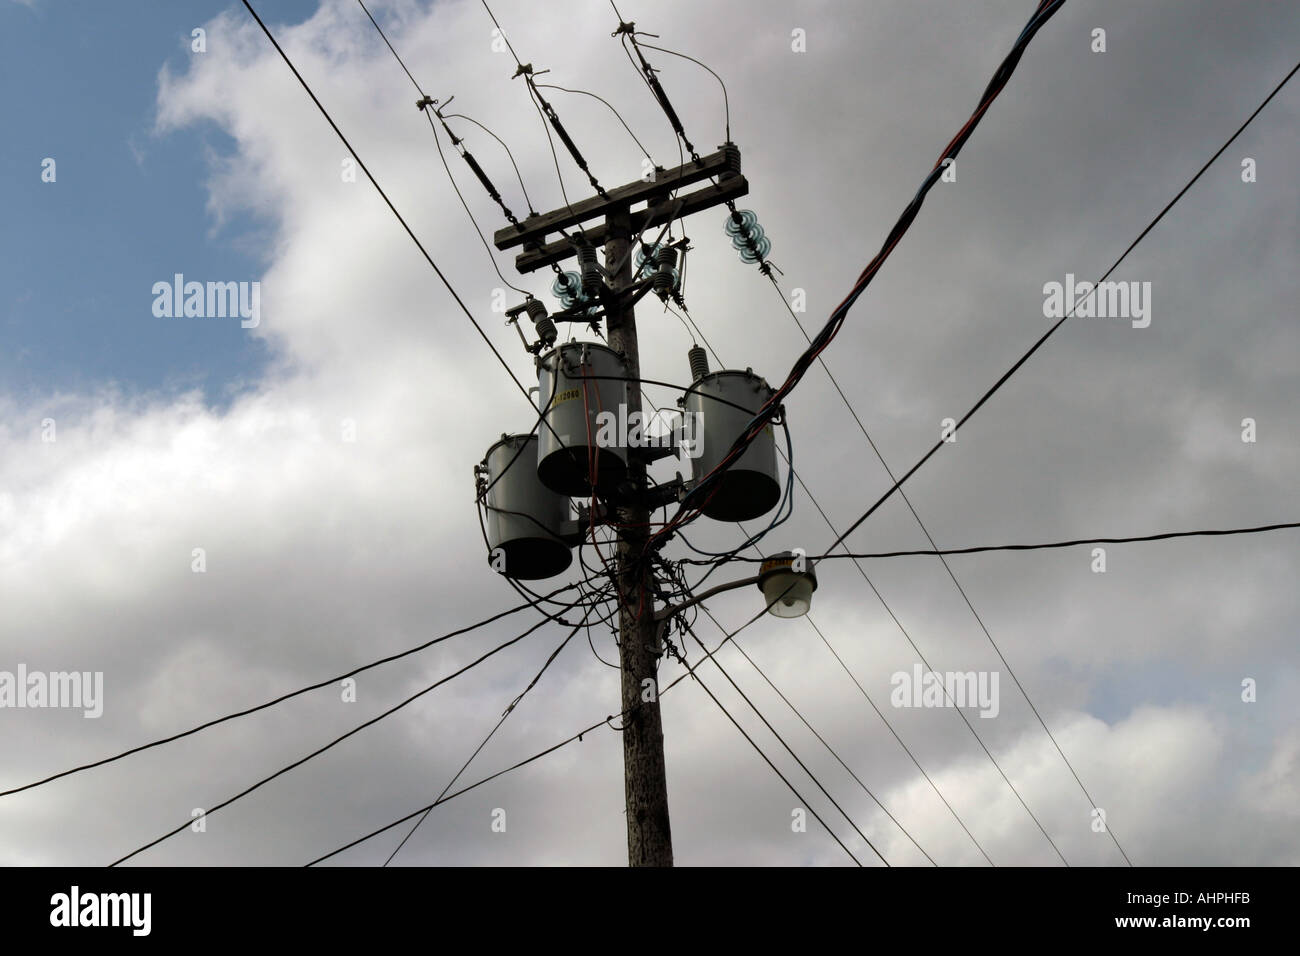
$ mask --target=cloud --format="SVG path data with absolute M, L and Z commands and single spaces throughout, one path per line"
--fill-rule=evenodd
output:
M 133 396 L 109 383 L 82 393 L 0 398 L 0 650 L 32 667 L 104 670 L 108 703 L 98 722 L 48 710 L 6 712 L 5 786 L 28 781 L 395 652 L 519 602 L 485 566 L 470 468 L 501 433 L 530 427 L 529 408 L 368 183 L 340 175 L 347 153 L 256 28 L 232 10 L 208 22 L 208 52 L 158 76 L 158 134 L 213 123 L 234 145 L 194 165 L 209 190 L 208 222 L 159 227 L 197 229 L 251 213 L 268 226 L 259 336 L 274 350 L 267 376 L 220 410 L 193 394 Z M 1043 331 L 1042 284 L 1106 265 L 1262 96 L 1285 52 L 1272 6 L 1241 3 L 1228 24 L 1216 5 L 1162 3 L 1113 14 L 1112 53 L 1090 59 L 1084 15 L 1068 7 L 1036 43 L 961 159 L 957 182 L 940 188 L 824 357 L 897 474 Z M 1293 238 L 1270 210 L 1294 207 L 1296 185 L 1277 174 L 1245 188 L 1229 164 L 1190 195 L 1124 270 L 1156 288 L 1151 329 L 1071 324 L 906 489 L 938 543 L 958 545 L 1283 520 L 1296 509 L 1295 377 L 1283 374 L 1295 291 Z M 1093 574 L 1087 551 L 955 559 L 952 568 L 1135 863 L 1295 863 L 1296 741 L 1285 702 L 1297 685 L 1294 539 L 1277 536 L 1111 548 L 1107 574 Z M 785 290 L 805 288 L 814 324 L 843 296 L 1019 26 L 1005 4 L 970 5 L 952 21 L 902 4 L 800 11 L 766 2 L 745 7 L 740 50 L 717 10 L 680 4 L 660 17 L 664 43 L 704 59 L 727 78 L 734 131 Z M 8 801 L 0 826 L 0 858 L 9 863 L 107 863 L 536 623 L 531 610 L 360 678 L 355 705 L 333 689 Z M 300 863 L 431 801 L 565 636 L 550 626 L 389 719 L 140 858 L 162 864 Z M 917 660 L 899 625 L 939 669 L 1004 669 L 941 566 L 913 559 L 863 563 L 897 624 L 848 561 L 823 564 L 813 618 L 996 864 L 1054 863 L 1056 855 L 963 724 L 951 711 L 889 708 L 888 676 Z M 534 370 L 491 303 L 501 284 L 447 182 L 409 83 L 352 3 L 329 0 L 301 24 L 272 24 L 281 43 L 525 384 Z M 792 810 L 813 806 L 865 862 L 873 856 L 710 664 L 699 675 L 798 786 L 794 797 L 691 680 L 663 699 L 677 862 L 838 865 L 850 861 L 810 817 L 806 834 L 791 830 Z M 398 863 L 619 863 L 626 847 L 619 738 L 607 728 L 437 809 Z M 981 866 L 984 858 L 806 622 L 761 621 L 741 637 L 747 651 L 938 863 Z M 474 6 L 398 4 L 376 10 L 425 86 L 510 142 L 539 211 L 564 203 L 536 115 Z M 692 221 L 687 293 L 693 315 L 728 364 L 781 380 L 803 341 L 765 281 L 736 259 L 714 212 Z M 663 165 L 676 163 L 671 131 L 605 31 L 606 9 L 561 21 L 523 3 L 497 10 L 514 43 L 561 84 L 607 95 Z M 1092 829 L 1091 807 L 1005 672 L 999 718 L 974 725 L 1070 863 L 1116 864 L 1115 845 Z M 841 531 L 889 484 L 822 371 L 814 368 L 788 402 L 799 472 Z M 618 710 L 616 679 L 590 652 L 576 636 L 457 785 L 475 781 Z M 926 860 L 738 654 L 722 651 L 722 663 L 891 862 Z M 641 153 L 600 104 L 555 92 L 555 104 L 605 186 L 639 177 Z M 707 73 L 665 57 L 663 81 L 702 150 L 721 138 L 721 94 Z M 645 375 L 684 381 L 688 340 L 673 317 L 639 306 Z M 1296 113 L 1279 100 L 1242 144 L 1267 169 L 1283 169 Z M 863 550 L 922 542 L 908 509 L 895 501 L 849 540 Z M 463 123 L 467 143 L 520 216 L 528 207 L 496 142 Z M 796 517 L 773 542 L 818 553 L 834 536 L 800 491 Z M 486 233 L 502 217 L 454 155 L 455 176 Z M 754 613 L 749 589 L 710 604 L 730 629 Z M 401 838 L 398 830 L 340 857 L 342 863 L 380 863 Z M 548 274 L 518 278 L 499 257 L 509 281 L 544 297 Z M 1241 678 L 1266 675 L 1258 704 L 1239 700 Z M 697 545 L 735 543 L 732 529 L 700 527 Z M 1239 422 L 1258 419 L 1260 442 L 1242 445 Z M 617 655 L 607 627 L 591 633 L 607 660 Z M 570 197 L 588 189 L 561 154 Z M 793 27 L 807 29 L 808 54 L 789 51 Z M 1214 44 L 1215 83 L 1195 71 Z

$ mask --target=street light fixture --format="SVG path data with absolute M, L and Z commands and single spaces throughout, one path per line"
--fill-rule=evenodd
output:
M 805 556 L 786 551 L 767 559 L 761 563 L 757 583 L 767 602 L 769 613 L 777 617 L 792 618 L 806 615 L 810 608 L 813 591 L 817 588 L 816 576 Z
M 670 620 L 678 613 L 719 593 L 751 585 L 757 585 L 765 597 L 768 613 L 781 618 L 793 618 L 807 614 L 810 608 L 812 592 L 817 588 L 816 577 L 806 557 L 785 551 L 766 559 L 761 563 L 759 575 L 720 584 L 677 605 L 671 605 L 655 612 L 658 642 L 662 646 L 662 637 Z

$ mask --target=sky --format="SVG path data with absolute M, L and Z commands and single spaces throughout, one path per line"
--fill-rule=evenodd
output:
M 364 175 L 347 176 L 348 153 L 240 3 L 159 4 L 0 0 L 5 139 L 0 150 L 0 672 L 102 674 L 101 710 L 0 706 L 0 789 L 14 788 L 315 683 L 519 605 L 519 597 L 489 567 L 475 512 L 472 468 L 502 433 L 528 430 L 536 416 Z M 1284 532 L 1106 546 L 1103 572 L 1091 547 L 950 557 L 951 576 L 935 557 L 824 561 L 808 619 L 760 618 L 716 658 L 852 820 L 846 821 L 711 662 L 696 673 L 795 786 L 794 795 L 690 678 L 662 698 L 674 859 L 680 865 L 893 865 L 1116 865 L 1133 864 L 1292 865 L 1300 864 L 1299 537 Z M 1271 524 L 1300 516 L 1296 303 L 1300 289 L 1300 91 L 1291 83 L 1272 102 L 1111 276 L 1144 291 L 1145 317 L 1074 317 L 903 488 L 934 541 L 947 548 Z M 1294 66 L 1300 9 L 1263 0 L 1067 3 L 1034 39 L 1011 79 L 823 357 L 893 473 L 904 473 L 1050 326 L 1045 286 L 1099 277 Z M 717 208 L 690 218 L 686 305 L 725 365 L 781 382 L 806 343 L 778 295 L 801 302 L 804 327 L 819 328 L 875 252 L 1034 10 L 1027 0 L 620 3 L 623 18 L 717 71 L 727 89 L 689 60 L 646 51 L 699 151 L 735 141 L 782 291 L 736 257 Z M 527 609 L 357 677 L 354 695 L 339 683 L 161 747 L 0 800 L 0 864 L 106 864 L 177 827 L 540 622 Z M 308 762 L 130 860 L 153 865 L 301 865 L 434 801 L 569 632 L 553 622 Z M 533 384 L 534 364 L 494 305 L 531 291 L 555 310 L 548 272 L 518 276 L 511 252 L 490 258 L 447 178 L 413 88 L 355 0 L 261 0 L 258 11 L 521 382 Z M 392 865 L 620 865 L 627 860 L 620 736 L 605 727 L 434 809 Z M 566 154 L 553 159 L 541 123 L 481 2 L 378 0 L 368 5 L 423 88 L 503 138 L 538 211 L 570 200 L 592 190 Z M 820 554 L 893 483 L 823 369 L 814 366 L 786 401 L 797 474 L 793 516 L 759 546 Z M 674 133 L 620 48 L 608 2 L 542 5 L 498 0 L 491 7 L 512 45 L 549 83 L 599 93 L 615 107 L 659 166 L 678 164 Z M 602 625 L 571 640 L 456 782 L 465 787 L 620 711 L 614 636 Z M 604 104 L 554 89 L 551 101 L 604 186 L 638 180 L 643 151 Z M 997 716 L 949 707 L 894 707 L 891 694 L 923 655 L 934 671 L 998 675 Z M 184 281 L 259 284 L 257 318 L 161 315 L 156 285 Z M 690 332 L 649 297 L 637 309 L 644 377 L 685 383 Z M 857 553 L 929 548 L 910 507 L 896 495 L 847 539 Z M 478 126 L 453 125 L 519 215 L 529 207 L 503 149 Z M 485 236 L 505 219 L 461 161 L 450 169 Z M 383 865 L 409 827 L 397 827 L 330 859 L 330 865 Z M 759 592 L 743 587 L 707 602 L 728 632 L 762 609 Z M 716 551 L 744 540 L 734 524 L 696 523 L 691 542 Z M 695 630 L 713 648 L 723 633 L 704 615 Z M 740 647 L 829 746 L 833 754 L 754 668 Z M 711 581 L 751 574 L 736 562 Z M 665 660 L 660 686 L 683 671 Z M 660 406 L 677 394 L 647 385 Z

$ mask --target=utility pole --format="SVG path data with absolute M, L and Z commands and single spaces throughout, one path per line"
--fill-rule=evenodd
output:
M 595 246 L 604 246 L 608 296 L 603 295 L 608 346 L 625 357 L 628 379 L 628 416 L 641 410 L 639 347 L 630 290 L 633 285 L 632 242 L 641 232 L 748 194 L 748 184 L 740 172 L 740 150 L 728 143 L 717 152 L 669 170 L 657 170 L 653 178 L 624 185 L 496 231 L 493 242 L 499 250 L 523 246 L 515 261 L 521 274 L 544 268 L 576 254 L 574 244 L 563 238 L 547 242 L 548 235 L 588 222 L 584 237 Z M 628 465 L 632 496 L 617 503 L 616 579 L 618 592 L 625 787 L 629 866 L 669 866 L 673 864 L 662 725 L 656 674 L 659 649 L 651 560 L 644 550 L 649 533 L 650 509 L 644 495 L 647 484 L 645 460 L 631 454 Z M 709 179 L 716 182 L 681 196 L 683 187 Z M 634 212 L 631 207 L 644 201 L 645 207 Z
M 650 512 L 642 501 L 618 508 L 617 554 L 619 620 L 626 808 L 629 862 L 633 866 L 671 866 L 673 862 L 662 727 L 656 676 L 658 652 L 650 576 L 651 566 L 645 550 Z M 628 208 L 612 208 L 607 216 L 606 267 L 617 308 L 606 316 L 608 346 L 624 354 L 630 380 L 628 417 L 641 410 L 639 349 L 634 310 L 622 294 L 632 283 L 631 229 Z M 637 489 L 645 486 L 645 462 L 635 457 L 629 461 L 630 479 Z

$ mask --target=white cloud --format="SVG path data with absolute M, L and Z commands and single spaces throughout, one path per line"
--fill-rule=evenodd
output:
M 0 599 L 4 658 L 105 671 L 109 702 L 99 723 L 32 711 L 6 713 L 5 785 L 34 778 L 404 648 L 517 601 L 487 570 L 472 506 L 471 466 L 500 433 L 532 424 L 519 395 L 365 179 L 341 181 L 342 147 L 255 26 L 231 12 L 208 23 L 209 53 L 159 77 L 158 134 L 215 122 L 236 144 L 206 170 L 212 225 L 251 210 L 271 225 L 259 328 L 276 357 L 265 380 L 218 412 L 193 395 L 129 397 L 112 389 L 0 403 Z M 1292 538 L 1114 549 L 1108 576 L 1091 575 L 1082 552 L 953 561 L 976 605 L 1136 863 L 1295 862 L 1296 741 L 1285 711 L 1262 699 L 1251 726 L 1221 689 L 1267 667 L 1294 683 L 1296 603 Z M 1294 504 L 1293 391 L 1257 390 L 1238 367 L 1213 380 L 1186 374 L 1234 342 L 1220 327 L 1178 338 L 1179 308 L 1161 307 L 1147 340 L 1073 327 L 908 487 L 941 545 L 1232 522 L 1256 506 L 1281 519 Z M 1086 87 L 1107 82 L 1073 64 L 1049 33 L 972 144 L 957 187 L 938 193 L 826 357 L 897 471 L 931 442 L 940 416 L 962 408 L 1038 333 L 1035 292 L 1066 258 L 1054 211 L 1074 180 L 1107 182 L 1106 209 L 1153 211 L 1168 193 L 1168 163 L 1142 164 L 1114 183 L 1114 159 L 1076 121 L 1054 61 Z M 666 43 L 698 54 L 725 74 L 757 208 L 790 286 L 808 288 L 812 322 L 837 300 L 948 135 L 1007 26 L 1000 7 L 959 26 L 920 25 L 906 6 L 854 14 L 863 43 L 832 45 L 847 32 L 840 13 L 808 14 L 809 59 L 787 53 L 788 17 L 778 5 L 746 7 L 744 54 L 716 11 L 680 4 L 661 16 Z M 16 799 L 0 821 L 5 863 L 105 863 L 522 630 L 522 615 L 363 678 L 356 706 L 330 692 Z M 145 861 L 298 863 L 431 800 L 563 636 L 552 627 L 214 819 L 206 836 L 163 844 Z M 407 81 L 352 4 L 331 0 L 303 25 L 274 25 L 280 41 L 527 385 L 532 367 L 488 304 L 499 283 L 448 185 Z M 404 853 L 405 861 L 617 863 L 625 837 L 618 735 L 606 730 L 440 809 Z M 792 797 L 690 680 L 664 700 L 673 819 L 679 863 L 845 863 L 825 835 L 790 833 Z M 940 863 L 983 861 L 827 651 L 802 623 L 763 622 L 746 632 L 745 646 Z M 561 204 L 538 121 L 473 4 L 378 8 L 423 83 L 510 141 L 540 209 Z M 736 260 L 713 213 L 690 224 L 692 312 L 730 364 L 782 378 L 801 340 L 762 281 Z M 998 863 L 1052 863 L 1052 852 L 954 714 L 889 710 L 886 715 Z M 617 104 L 662 162 L 674 153 L 664 123 L 604 29 L 607 9 L 560 20 L 522 2 L 497 10 L 513 39 L 560 83 L 598 90 Z M 1001 717 L 974 723 L 1071 862 L 1115 863 L 1114 846 L 1090 830 L 1087 802 L 1005 674 Z M 799 469 L 841 529 L 884 489 L 884 477 L 819 371 L 789 401 Z M 467 773 L 468 783 L 617 710 L 615 680 L 577 638 Z M 865 566 L 917 643 L 939 668 L 1001 667 L 940 567 L 911 560 Z M 822 571 L 814 615 L 878 703 L 914 655 L 849 564 Z M 925 862 L 736 655 L 724 663 L 892 861 Z M 1237 294 L 1223 244 L 1187 244 L 1187 223 L 1249 229 L 1237 195 L 1205 187 L 1137 270 L 1170 260 L 1184 284 L 1219 262 L 1211 311 Z M 606 186 L 639 176 L 639 153 L 599 105 L 555 93 L 557 106 Z M 719 138 L 720 100 L 712 80 L 676 63 L 664 80 L 702 150 Z M 675 320 L 643 305 L 643 367 L 649 377 L 684 380 L 686 340 Z M 850 831 L 710 666 L 699 673 L 845 839 Z M 1086 209 L 1074 225 L 1090 265 L 1122 248 L 1134 231 Z M 852 539 L 864 549 L 918 544 L 908 512 L 893 507 Z M 1245 454 L 1216 421 L 1243 406 L 1270 420 L 1269 441 Z M 803 497 L 780 542 L 816 550 L 832 537 Z M 520 214 L 525 210 L 494 143 L 477 133 L 468 142 Z M 1214 144 L 1199 117 L 1183 117 L 1167 149 L 1201 157 Z M 502 218 L 460 164 L 453 169 L 486 231 Z M 733 627 L 751 613 L 748 591 L 717 601 L 719 619 Z M 377 863 L 400 838 L 393 834 L 343 859 Z M 509 836 L 494 841 L 487 813 L 508 808 Z M 1257 765 L 1228 743 L 1244 736 L 1269 756 Z M 1262 357 L 1279 348 L 1277 337 L 1241 346 Z M 43 418 L 57 420 L 57 442 L 40 441 Z M 1268 73 L 1248 49 L 1242 76 Z M 193 548 L 206 549 L 207 572 L 191 572 Z M 356 421 L 357 442 L 342 441 L 342 420 Z M 515 279 L 538 294 L 550 278 Z M 90 811 L 73 794 L 100 794 Z M 1267 302 L 1289 301 L 1282 281 Z M 1058 143 L 1050 161 L 1033 144 Z

